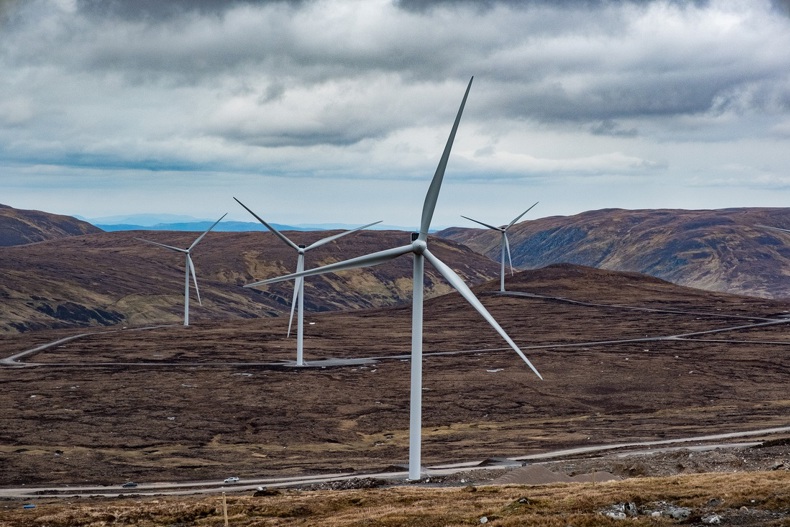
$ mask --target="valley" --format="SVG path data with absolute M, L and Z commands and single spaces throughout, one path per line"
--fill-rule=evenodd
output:
M 348 367 L 292 368 L 294 341 L 284 337 L 288 317 L 158 328 L 144 331 L 104 330 L 44 351 L 24 360 L 37 366 L 0 369 L 4 386 L 0 462 L 8 468 L 3 485 L 79 482 L 110 484 L 121 481 L 201 480 L 230 472 L 244 477 L 380 470 L 407 460 L 409 308 L 397 307 L 307 315 L 305 350 L 306 362 L 329 358 L 393 357 Z M 790 307 L 782 302 L 689 290 L 647 277 L 565 265 L 519 273 L 511 283 L 513 294 L 499 294 L 493 281 L 475 291 L 546 378 L 540 382 L 459 295 L 451 294 L 426 302 L 423 457 L 426 464 L 528 454 L 595 443 L 664 439 L 787 425 L 787 325 L 783 319 Z M 56 331 L 0 339 L 3 357 L 64 333 Z M 542 294 L 553 298 L 523 296 L 516 293 Z M 692 334 L 719 329 L 712 336 Z

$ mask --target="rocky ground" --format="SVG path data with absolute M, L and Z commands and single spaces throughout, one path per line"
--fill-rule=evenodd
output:
M 587 478 L 588 485 L 603 484 L 607 480 L 623 480 L 635 478 L 662 478 L 681 475 L 720 473 L 746 475 L 750 473 L 771 472 L 790 474 L 790 436 L 765 441 L 756 446 L 716 448 L 711 450 L 697 451 L 684 448 L 652 453 L 621 453 L 540 463 L 540 468 L 563 477 L 596 474 L 601 479 Z M 766 495 L 763 489 L 755 488 L 745 494 L 745 498 L 735 499 L 731 494 L 737 484 L 731 484 L 731 488 L 722 487 L 717 495 L 695 505 L 686 500 L 672 499 L 643 499 L 639 493 L 631 493 L 625 500 L 614 500 L 595 509 L 597 524 L 606 520 L 648 520 L 654 523 L 665 521 L 690 525 L 721 525 L 780 526 L 790 524 L 790 496 L 785 492 L 785 506 L 771 506 L 771 497 Z M 544 479 L 519 476 L 526 468 L 537 465 L 526 465 L 525 468 L 485 469 L 458 473 L 450 476 L 430 477 L 412 485 L 435 487 L 463 487 L 466 491 L 475 492 L 479 486 L 491 485 L 505 480 L 509 486 L 526 486 L 523 496 L 514 502 L 513 508 L 526 508 L 536 502 L 529 497 L 535 485 L 554 485 L 559 480 L 549 477 Z M 393 485 L 392 481 L 369 478 L 356 478 L 349 480 L 302 486 L 299 490 L 340 490 L 385 488 Z M 280 495 L 281 491 L 274 489 L 260 489 L 254 496 L 267 496 Z M 479 522 L 496 524 L 501 518 L 493 516 L 480 516 Z M 683 482 L 671 481 L 675 486 Z M 542 474 L 541 470 L 531 474 Z
M 621 452 L 591 457 L 573 457 L 557 461 L 532 463 L 524 462 L 523 467 L 539 466 L 554 474 L 571 477 L 596 473 L 610 475 L 612 480 L 640 477 L 665 477 L 685 474 L 790 471 L 790 435 L 781 438 L 767 440 L 756 446 L 729 446 L 700 451 L 686 448 L 678 448 L 667 451 L 648 453 Z M 513 466 L 505 468 L 469 470 L 446 476 L 432 476 L 411 484 L 443 486 L 485 485 L 505 481 L 509 484 L 530 485 L 550 484 L 556 480 L 537 478 L 527 479 L 517 476 L 522 467 Z M 378 478 L 363 478 L 299 486 L 302 490 L 335 490 L 373 488 L 392 485 L 394 481 Z M 605 480 L 598 479 L 599 484 Z

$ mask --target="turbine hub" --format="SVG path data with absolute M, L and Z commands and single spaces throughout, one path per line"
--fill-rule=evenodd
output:
M 412 242 L 412 244 L 413 252 L 417 254 L 423 254 L 426 249 L 427 251 L 427 245 L 426 241 L 417 239 Z

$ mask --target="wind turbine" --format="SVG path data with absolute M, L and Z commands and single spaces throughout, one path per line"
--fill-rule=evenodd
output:
M 188 248 L 184 249 L 140 238 L 135 238 L 138 240 L 168 249 L 177 252 L 184 253 L 186 257 L 185 288 L 184 315 L 184 326 L 189 326 L 189 279 L 191 274 L 193 279 L 199 304 L 202 305 L 195 273 L 194 265 L 191 256 L 191 252 L 194 248 L 227 214 L 226 213 L 194 241 Z
M 250 287 L 324 273 L 377 265 L 409 253 L 413 254 L 413 291 L 410 412 L 409 480 L 420 480 L 421 455 L 422 369 L 423 300 L 424 286 L 424 263 L 426 258 L 437 270 L 484 318 L 506 341 L 538 376 L 542 379 L 538 371 L 475 296 L 459 275 L 430 252 L 427 243 L 428 233 L 452 146 L 460 120 L 472 84 L 473 76 L 469 82 L 443 153 L 426 195 L 422 212 L 420 231 L 412 234 L 412 244 L 381 251 L 294 274 L 252 283 L 244 287 Z
M 321 246 L 344 236 L 380 223 L 381 221 L 374 222 L 363 226 L 321 239 L 308 246 L 302 244 L 298 245 L 256 214 L 239 200 L 234 197 L 234 200 L 238 203 L 257 219 L 261 223 L 287 245 L 296 250 L 298 254 L 296 272 L 299 273 L 304 270 L 304 263 L 305 253 L 310 250 Z M 295 279 L 294 290 L 294 294 L 291 306 L 291 311 L 287 335 L 290 336 L 290 334 L 295 308 L 298 304 L 297 327 L 297 357 L 296 362 L 297 366 L 304 366 L 303 353 L 303 337 L 304 333 L 303 329 L 304 307 L 304 279 L 301 277 Z
M 511 272 L 511 276 L 513 273 L 513 268 L 509 243 L 507 235 L 507 230 L 510 228 L 530 210 L 539 203 L 537 202 L 530 207 L 514 219 L 507 225 L 496 227 L 462 215 L 461 217 L 484 226 L 490 229 L 498 231 L 501 233 L 501 266 L 500 289 L 501 292 L 505 292 L 505 256 L 507 252 L 507 258 L 510 264 Z

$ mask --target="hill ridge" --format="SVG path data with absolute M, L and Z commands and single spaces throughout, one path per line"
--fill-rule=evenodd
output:
M 631 271 L 658 277 L 675 283 L 703 289 L 770 298 L 790 298 L 790 237 L 763 229 L 757 225 L 790 226 L 790 208 L 730 208 L 707 210 L 662 209 L 627 210 L 623 209 L 605 209 L 585 212 L 571 216 L 556 216 L 524 221 L 513 226 L 508 232 L 514 266 L 524 269 L 540 268 L 550 264 L 565 262 L 612 270 Z M 455 227 L 438 232 L 439 236 L 457 241 L 498 261 L 500 249 L 498 233 L 484 229 Z
M 0 203 L 0 247 L 6 247 L 27 244 L 73 236 L 103 232 L 98 227 L 70 216 L 54 214 L 37 210 L 30 210 L 18 209 Z

